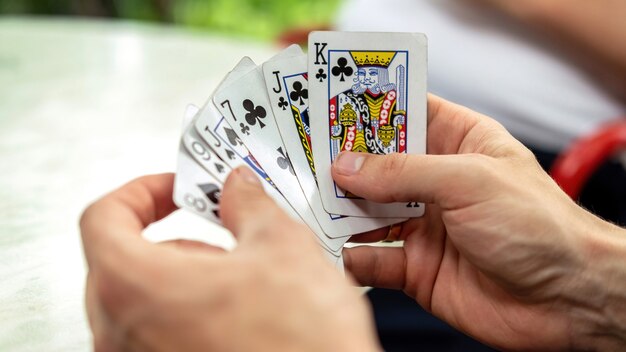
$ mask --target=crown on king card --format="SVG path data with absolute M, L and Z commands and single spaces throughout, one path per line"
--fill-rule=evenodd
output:
M 395 52 L 373 51 L 351 51 L 350 53 L 354 61 L 357 66 L 375 66 L 388 67 L 396 53 Z

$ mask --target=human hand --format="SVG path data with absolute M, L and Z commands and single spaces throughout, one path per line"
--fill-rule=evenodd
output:
M 601 282 L 609 276 L 596 275 L 615 263 L 624 270 L 626 260 L 612 253 L 608 248 L 617 248 L 615 237 L 598 235 L 618 233 L 623 230 L 602 221 L 579 207 L 565 195 L 541 168 L 530 151 L 512 137 L 497 122 L 470 110 L 430 95 L 428 105 L 428 155 L 395 154 L 384 156 L 356 153 L 342 153 L 332 167 L 333 177 L 340 187 L 357 195 L 377 202 L 395 202 L 421 201 L 427 203 L 425 216 L 404 222 L 400 237 L 405 242 L 401 248 L 362 246 L 344 250 L 345 265 L 361 285 L 400 289 L 417 300 L 420 305 L 457 328 L 498 349 L 543 350 L 598 346 L 598 334 L 610 326 L 603 315 L 606 302 Z M 373 242 L 386 238 L 387 229 L 352 237 L 355 242 Z M 621 248 L 625 245 L 622 231 Z M 616 341 L 604 342 L 609 346 Z
M 131 182 L 94 203 L 84 212 L 80 223 L 85 253 L 89 268 L 86 295 L 87 309 L 96 351 L 200 351 L 283 351 L 288 350 L 311 351 L 369 351 L 378 349 L 370 314 L 363 297 L 348 284 L 326 259 L 306 226 L 293 221 L 266 196 L 258 180 L 249 169 L 241 168 L 233 171 L 225 184 L 221 202 L 221 214 L 224 225 L 238 238 L 238 246 L 231 253 L 193 241 L 176 241 L 167 245 L 150 243 L 141 238 L 141 232 L 147 225 L 166 216 L 176 208 L 171 199 L 173 175 L 167 174 L 143 177 Z

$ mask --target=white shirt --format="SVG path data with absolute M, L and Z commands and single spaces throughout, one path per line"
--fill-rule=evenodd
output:
M 590 133 L 602 123 L 626 115 L 626 105 L 613 98 L 595 84 L 586 74 L 568 61 L 566 56 L 549 47 L 541 40 L 503 16 L 457 0 L 348 0 L 344 4 L 336 21 L 335 28 L 345 31 L 377 31 L 422 32 L 429 37 L 429 91 L 450 100 L 469 107 L 497 119 L 515 136 L 530 145 L 552 151 L 558 151 L 569 144 L 573 138 Z

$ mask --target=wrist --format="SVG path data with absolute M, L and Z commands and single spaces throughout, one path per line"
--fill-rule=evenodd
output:
M 586 214 L 586 225 L 579 227 L 579 246 L 582 265 L 572 284 L 563 294 L 571 321 L 570 335 L 573 349 L 618 350 L 626 347 L 626 230 L 604 221 L 590 214 Z

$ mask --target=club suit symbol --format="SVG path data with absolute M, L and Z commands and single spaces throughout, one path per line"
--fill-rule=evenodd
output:
M 280 97 L 279 100 L 278 104 L 277 104 L 279 108 L 282 108 L 282 110 L 286 110 L 286 107 L 288 104 L 284 97 Z
M 335 77 L 340 76 L 340 81 L 344 83 L 345 79 L 344 75 L 347 76 L 351 76 L 354 72 L 353 68 L 349 66 L 348 67 L 348 62 L 346 58 L 342 57 L 340 57 L 337 61 L 337 66 L 334 66 L 331 71 L 332 73 Z
M 303 90 L 303 84 L 299 81 L 295 81 L 292 86 L 293 90 L 290 94 L 290 98 L 294 101 L 299 101 L 299 105 L 304 105 L 304 100 L 302 99 L 308 99 L 308 89 L 304 88 Z
M 255 126 L 258 120 L 260 128 L 264 128 L 265 126 L 261 119 L 265 118 L 267 115 L 266 109 L 261 106 L 257 106 L 249 99 L 245 99 L 242 103 L 243 108 L 247 111 L 245 118 L 248 124 Z
M 244 124 L 245 123 L 240 123 L 241 132 L 247 135 L 250 135 L 250 127 Z
M 323 80 L 327 78 L 327 74 L 325 72 L 323 68 L 320 68 L 317 73 L 315 77 L 320 81 L 318 82 L 323 82 Z
M 282 147 L 280 147 L 276 150 L 280 153 L 280 155 L 277 159 L 277 163 L 280 168 L 285 170 L 288 169 L 291 174 L 295 176 L 295 172 L 289 159 L 287 154 L 283 151 Z

